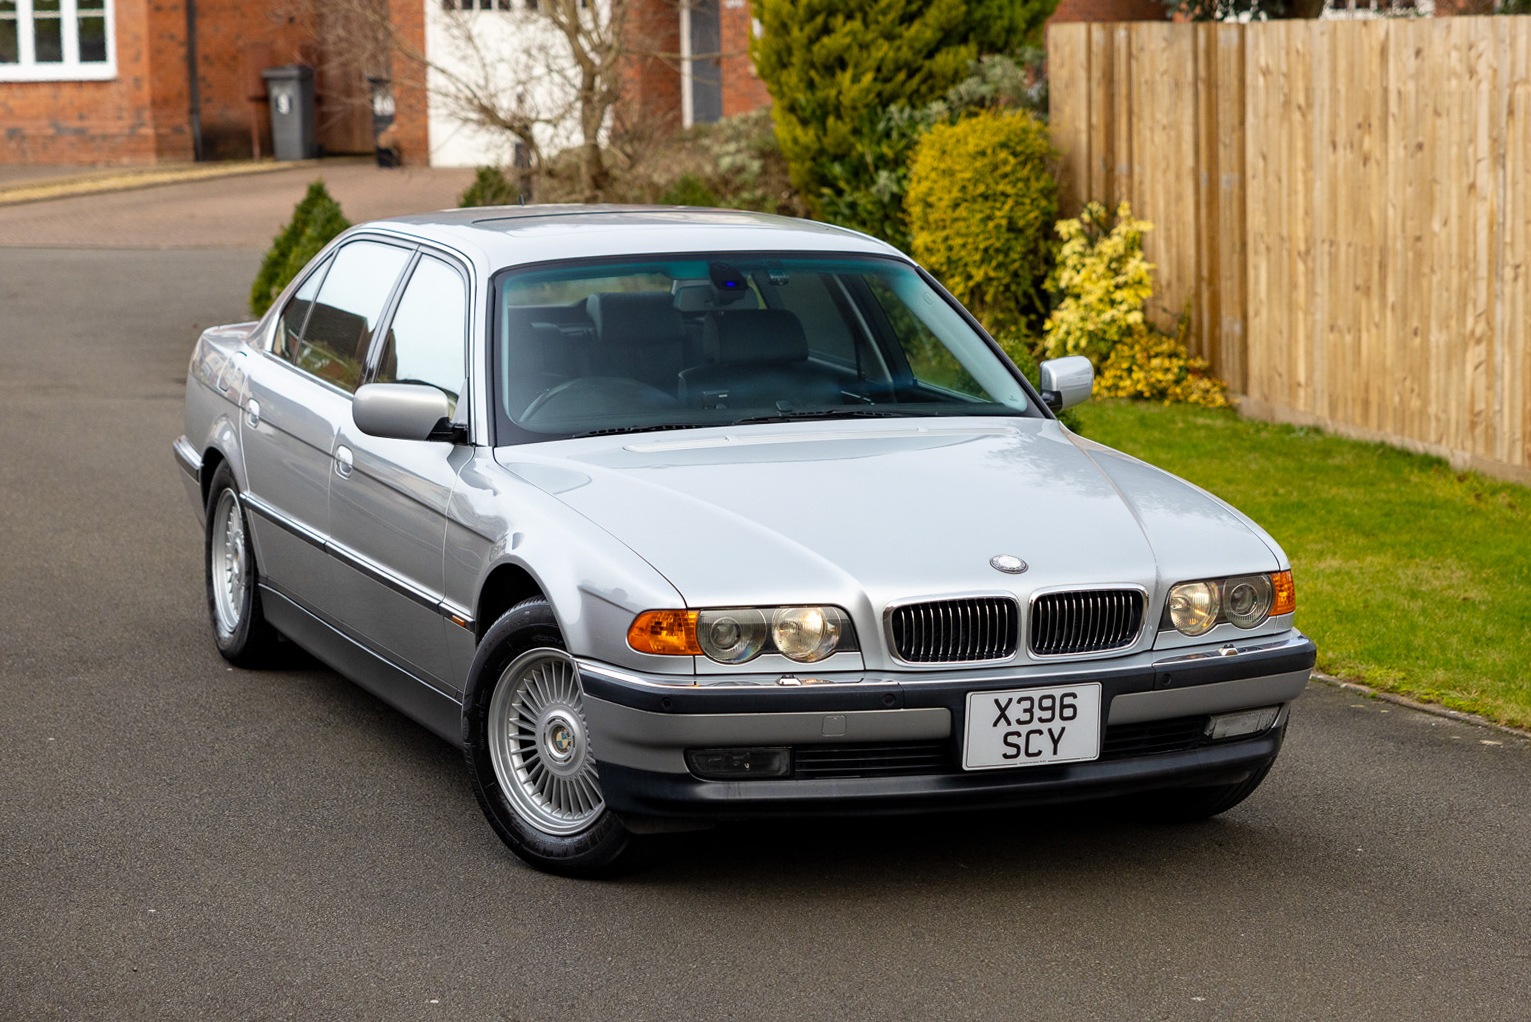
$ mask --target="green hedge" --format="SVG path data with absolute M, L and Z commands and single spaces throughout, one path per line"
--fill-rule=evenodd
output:
M 459 197 L 458 202 L 459 207 L 473 207 L 515 204 L 521 195 L 498 167 L 480 166 L 477 170 L 475 179 Z
M 1057 186 L 1050 168 L 1055 155 L 1045 126 L 1028 112 L 983 112 L 951 124 L 936 124 L 918 143 L 911 161 L 907 199 L 913 254 L 996 335 L 1036 336 L 1047 307 L 1041 288 L 1052 263 L 1051 235 L 1058 209 Z

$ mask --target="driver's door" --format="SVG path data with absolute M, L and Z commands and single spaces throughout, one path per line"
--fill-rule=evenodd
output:
M 380 438 L 361 433 L 348 413 L 338 426 L 335 455 L 337 472 L 330 485 L 329 516 L 339 617 L 348 628 L 419 679 L 448 694 L 459 696 L 448 656 L 445 628 L 457 628 L 442 613 L 447 504 L 468 449 L 448 442 Z M 457 422 L 465 419 L 466 408 L 458 400 L 465 391 L 469 298 L 468 276 L 448 260 L 423 252 L 412 269 L 373 359 L 368 382 L 429 384 L 448 394 Z

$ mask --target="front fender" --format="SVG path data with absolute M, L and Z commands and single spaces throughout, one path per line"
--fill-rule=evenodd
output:
M 650 564 L 604 530 L 536 486 L 499 467 L 488 450 L 477 452 L 463 469 L 449 504 L 446 544 L 446 598 L 462 608 L 478 608 L 487 582 L 494 569 L 510 564 L 528 573 L 549 601 L 571 653 L 661 674 L 693 674 L 691 657 L 663 657 L 639 653 L 627 646 L 626 633 L 634 617 L 645 609 L 685 607 L 685 601 L 675 587 Z

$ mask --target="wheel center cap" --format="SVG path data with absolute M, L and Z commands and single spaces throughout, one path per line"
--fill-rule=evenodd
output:
M 578 758 L 580 750 L 580 728 L 574 719 L 565 710 L 555 710 L 545 718 L 541 731 L 541 743 L 544 756 L 548 759 L 550 766 L 561 767 L 569 766 Z
M 550 735 L 550 739 L 556 751 L 566 753 L 572 749 L 573 739 L 566 727 L 559 725 L 554 728 Z

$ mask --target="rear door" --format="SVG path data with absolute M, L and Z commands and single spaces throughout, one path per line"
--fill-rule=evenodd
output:
M 282 312 L 269 350 L 249 367 L 247 400 L 241 420 L 241 441 L 247 473 L 247 506 L 255 512 L 252 524 L 264 582 L 310 609 L 330 614 L 336 597 L 329 563 L 329 489 L 334 470 L 333 452 L 339 422 L 350 421 L 351 395 L 360 383 L 371 337 L 403 268 L 411 258 L 411 248 L 360 238 L 342 246 L 322 264 L 311 271 Z
M 359 431 L 348 413 L 339 424 L 336 446 L 337 473 L 330 487 L 330 518 L 338 612 L 344 625 L 412 674 L 444 692 L 460 697 L 449 662 L 446 628 L 455 628 L 442 615 L 447 505 L 460 468 L 472 449 L 441 441 L 415 441 L 373 437 Z M 451 401 L 454 422 L 466 422 L 467 343 L 470 302 L 469 275 L 450 260 L 423 251 L 411 271 L 374 354 L 369 382 L 425 384 L 443 391 Z

